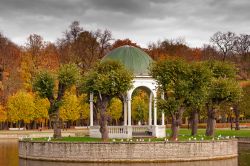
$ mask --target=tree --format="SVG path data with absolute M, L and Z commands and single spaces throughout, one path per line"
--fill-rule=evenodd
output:
M 73 124 L 71 123 L 77 120 L 85 120 L 89 118 L 89 105 L 86 94 L 77 95 L 76 92 L 76 87 L 74 86 L 66 91 L 62 101 L 62 104 L 60 108 L 60 117 L 62 120 L 63 121 L 70 122 L 67 124 L 71 125 Z
M 112 35 L 110 31 L 106 30 L 102 31 L 101 30 L 93 31 L 95 32 L 84 30 L 81 26 L 80 28 L 80 24 L 78 21 L 74 21 L 70 26 L 70 30 L 65 32 L 65 36 L 61 39 L 59 40 L 58 44 L 60 56 L 60 59 L 62 63 L 67 63 L 69 62 L 74 63 L 85 72 L 85 70 L 87 70 L 91 67 L 101 58 L 105 55 L 110 46 L 110 42 L 112 39 Z
M 156 63 L 153 64 L 151 68 L 151 73 L 158 83 L 162 92 L 164 93 L 164 98 L 158 100 L 157 107 L 158 105 L 159 110 L 163 111 L 167 114 L 171 116 L 172 120 L 171 130 L 172 130 L 171 138 L 174 140 L 177 140 L 180 125 L 181 125 L 182 120 L 182 116 L 185 109 L 185 105 L 186 99 L 189 94 L 189 74 L 188 74 L 190 71 L 189 67 L 187 63 L 181 60 L 175 59 L 177 60 L 170 60 L 160 61 Z
M 240 34 L 240 35 L 236 37 L 235 46 L 235 50 L 238 56 L 237 62 L 238 66 L 240 69 L 239 75 L 244 79 L 248 79 L 250 74 L 250 35 L 246 34 Z
M 20 75 L 18 70 L 20 66 L 20 61 L 21 49 L 7 38 L 3 35 L 0 32 L 0 87 L 0 99 L 2 104 L 6 104 L 8 97 L 12 94 L 16 93 L 21 87 L 21 82 Z
M 31 54 L 27 53 L 23 53 L 21 59 L 20 76 L 21 76 L 22 84 L 22 88 L 28 91 L 32 91 L 32 85 L 31 78 L 32 80 L 32 75 L 34 72 L 33 64 L 34 66 L 32 59 Z
M 55 80 L 51 73 L 47 72 L 48 71 L 43 71 L 37 74 L 33 83 L 33 87 L 34 91 L 38 92 L 38 93 L 42 98 L 46 98 L 49 100 L 50 104 L 50 114 L 54 119 L 54 127 L 53 125 L 54 131 L 54 138 L 60 138 L 61 136 L 61 129 L 59 113 L 60 111 L 59 109 L 62 103 L 62 100 L 66 90 L 78 82 L 79 74 L 80 74 L 77 66 L 73 64 L 65 64 L 60 67 L 57 76 L 58 81 L 57 90 L 57 96 L 54 95 L 55 81 Z
M 112 98 L 114 99 L 111 99 L 111 101 L 108 107 L 108 114 L 110 117 L 111 118 L 114 120 L 115 120 L 116 125 L 118 125 L 118 120 L 121 118 L 123 109 L 122 107 L 122 103 L 120 99 L 116 98 Z
M 146 92 L 143 91 L 139 89 L 134 92 L 132 102 L 132 119 L 135 121 L 143 123 L 147 121 L 148 117 L 148 113 L 149 107 L 148 109 L 149 105 L 148 104 L 149 100 L 147 95 Z
M 82 109 L 82 104 L 80 99 L 74 93 L 70 92 L 66 92 L 63 98 L 63 102 L 61 107 L 60 108 L 60 118 L 64 121 L 74 121 L 80 118 L 80 113 Z
M 105 142 L 108 138 L 107 117 L 107 111 L 108 105 L 113 97 L 117 97 L 121 95 L 131 88 L 133 76 L 131 72 L 126 69 L 125 68 L 122 64 L 116 61 L 112 61 L 108 60 L 102 62 L 97 65 L 91 70 L 84 75 L 83 82 L 81 86 L 82 90 L 82 92 L 89 93 L 93 93 L 97 98 L 96 105 L 97 109 L 100 113 L 100 130 L 102 137 L 102 138 Z
M 41 62 L 40 60 L 39 62 L 39 58 L 42 56 L 43 52 L 44 46 L 45 45 L 43 39 L 40 35 L 35 34 L 31 34 L 28 38 L 27 40 L 26 47 L 26 53 L 30 55 L 32 60 L 32 64 L 33 63 L 31 67 L 32 67 L 33 74 L 34 73 L 36 72 L 34 71 L 38 69 Z
M 119 39 L 117 40 L 112 44 L 111 49 L 112 50 L 119 47 L 126 45 L 133 46 L 141 49 L 141 47 L 135 43 L 133 42 L 129 39 Z
M 40 122 L 43 126 L 44 121 L 49 118 L 48 112 L 50 107 L 50 103 L 49 103 L 48 99 L 44 98 L 39 97 L 41 96 L 35 95 L 34 103 L 35 105 L 34 116 L 35 124 L 37 123 L 35 122 Z
M 219 31 L 215 33 L 210 39 L 210 41 L 218 47 L 221 52 L 223 56 L 223 61 L 225 61 L 226 57 L 230 55 L 234 50 L 235 44 L 236 34 L 232 32 L 228 32 L 224 33 Z
M 203 45 L 201 52 L 202 61 L 203 60 L 214 60 L 219 59 L 219 53 L 216 48 L 215 46 L 209 45 Z
M 204 64 L 208 66 L 212 72 L 212 76 L 213 76 L 211 84 L 209 89 L 209 93 L 208 102 L 206 103 L 207 113 L 208 118 L 207 123 L 206 135 L 208 136 L 212 136 L 214 135 L 214 131 L 216 120 L 216 115 L 217 109 L 216 107 L 223 103 L 231 103 L 233 104 L 238 103 L 241 97 L 242 90 L 239 85 L 236 81 L 236 70 L 235 66 L 229 63 L 222 62 L 218 61 L 209 61 Z
M 5 126 L 4 125 L 4 124 L 7 120 L 7 113 L 4 106 L 2 105 L 0 105 L 0 131 L 2 128 L 3 130 Z
M 249 110 L 250 106 L 250 101 L 249 103 L 250 99 L 250 82 L 248 85 L 247 83 L 244 87 L 243 85 L 243 97 L 241 101 L 240 102 L 239 107 L 239 111 L 240 109 L 246 118 L 250 118 L 250 108 Z
M 79 100 L 81 103 L 80 119 L 86 120 L 89 119 L 90 113 L 89 108 L 90 108 L 89 104 L 88 95 L 84 94 L 82 94 L 79 96 Z
M 3 122 L 5 122 L 7 119 L 7 113 L 3 106 L 1 104 L 0 106 L 0 123 Z
M 169 58 L 170 56 L 171 58 L 176 57 L 174 58 L 180 57 L 187 60 L 193 60 L 195 56 L 195 60 L 197 57 L 196 58 L 197 53 L 195 53 L 192 49 L 187 46 L 184 39 L 182 38 L 179 38 L 170 40 L 167 39 L 163 41 L 159 41 L 156 43 L 151 43 L 148 47 L 148 52 L 151 57 L 156 60 L 165 59 Z
M 190 65 L 189 82 L 189 86 L 188 84 L 189 90 L 189 94 L 187 97 L 186 106 L 191 109 L 190 115 L 191 114 L 190 120 L 191 118 L 191 126 L 192 130 L 191 135 L 195 135 L 197 134 L 198 124 L 198 116 L 200 112 L 203 108 L 207 100 L 209 92 L 209 86 L 211 83 L 212 74 L 208 67 L 204 65 L 205 64 L 198 62 L 200 63 L 193 63 Z
M 9 97 L 7 104 L 7 109 L 8 109 L 7 113 L 8 117 L 8 120 L 12 122 L 17 123 L 19 122 L 19 128 L 20 126 L 20 121 L 23 120 L 26 125 L 26 123 L 30 123 L 30 121 L 34 119 L 35 113 L 34 115 L 35 106 L 34 101 L 34 97 L 31 93 L 23 92 L 25 91 L 20 91 L 15 94 Z
M 235 39 L 235 49 L 238 54 L 243 56 L 244 59 L 247 59 L 247 56 L 249 56 L 250 50 L 250 35 L 246 34 L 240 34 L 240 36 L 237 36 Z
M 142 123 L 146 121 L 146 118 L 148 118 L 147 113 L 148 108 L 146 107 L 148 106 L 143 99 L 139 96 L 135 96 L 133 99 L 132 104 L 132 118 L 138 122 L 141 122 Z

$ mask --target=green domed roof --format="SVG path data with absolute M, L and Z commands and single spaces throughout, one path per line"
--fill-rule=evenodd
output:
M 126 68 L 133 72 L 135 76 L 148 76 L 149 74 L 149 67 L 150 65 L 153 61 L 151 57 L 145 52 L 138 48 L 131 46 L 126 46 L 128 45 L 120 47 L 119 47 L 113 50 L 102 59 L 102 61 L 108 60 L 109 59 L 113 60 L 117 60 L 124 64 Z

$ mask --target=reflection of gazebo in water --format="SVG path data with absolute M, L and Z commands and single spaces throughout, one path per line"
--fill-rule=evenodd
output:
M 132 46 L 124 46 L 115 49 L 103 58 L 103 61 L 110 59 L 119 61 L 124 64 L 127 69 L 131 70 L 134 74 L 133 84 L 133 88 L 128 91 L 125 98 L 123 102 L 124 106 L 123 105 L 124 121 L 123 126 L 108 126 L 109 136 L 111 138 L 132 138 L 132 136 L 140 134 L 149 135 L 156 137 L 165 137 L 164 113 L 162 113 L 162 120 L 161 125 L 157 125 L 157 109 L 156 105 L 157 91 L 157 84 L 155 80 L 149 75 L 149 69 L 148 71 L 150 65 L 153 61 L 149 55 L 140 49 Z M 132 95 L 133 91 L 138 88 L 148 89 L 147 90 L 149 93 L 149 112 L 148 125 L 132 125 L 131 116 L 131 103 Z M 90 137 L 102 137 L 99 130 L 99 126 L 93 126 L 93 93 L 90 96 Z

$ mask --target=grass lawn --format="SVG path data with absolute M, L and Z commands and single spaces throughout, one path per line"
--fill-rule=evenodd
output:
M 215 129 L 215 136 L 219 136 L 219 135 L 224 136 L 228 136 L 245 137 L 250 137 L 250 130 L 248 129 L 235 130 L 225 129 Z M 185 129 L 180 129 L 180 130 L 179 134 L 181 135 L 185 135 L 189 136 L 191 134 L 191 130 Z M 198 135 L 205 135 L 205 133 L 206 129 L 198 129 Z M 170 134 L 171 132 L 171 130 L 169 129 L 167 129 L 167 134 Z
M 180 133 L 178 139 L 178 141 L 193 141 L 212 140 L 219 140 L 232 138 L 237 137 L 250 137 L 250 130 L 239 130 L 239 131 L 224 129 L 216 129 L 215 133 L 215 137 L 206 137 L 205 134 L 205 129 L 199 129 L 198 132 L 197 136 L 194 137 L 190 136 L 191 130 L 185 129 L 180 129 Z M 109 139 L 109 142 L 148 142 L 165 141 L 169 139 L 170 138 L 168 138 L 171 132 L 171 130 L 170 129 L 166 129 L 168 137 L 164 138 L 143 138 L 123 139 Z M 60 139 L 53 139 L 52 137 L 50 141 L 54 141 L 71 142 L 101 142 L 102 140 L 98 138 L 84 137 L 64 137 Z M 48 141 L 48 138 L 34 138 L 31 140 L 36 141 Z M 25 140 L 29 140 L 31 139 L 27 139 Z

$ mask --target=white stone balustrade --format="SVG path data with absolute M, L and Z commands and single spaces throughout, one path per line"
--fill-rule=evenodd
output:
M 132 127 L 130 126 L 108 126 L 109 138 L 132 138 Z M 92 137 L 101 138 L 100 127 L 98 126 L 91 126 L 90 129 L 90 137 Z

